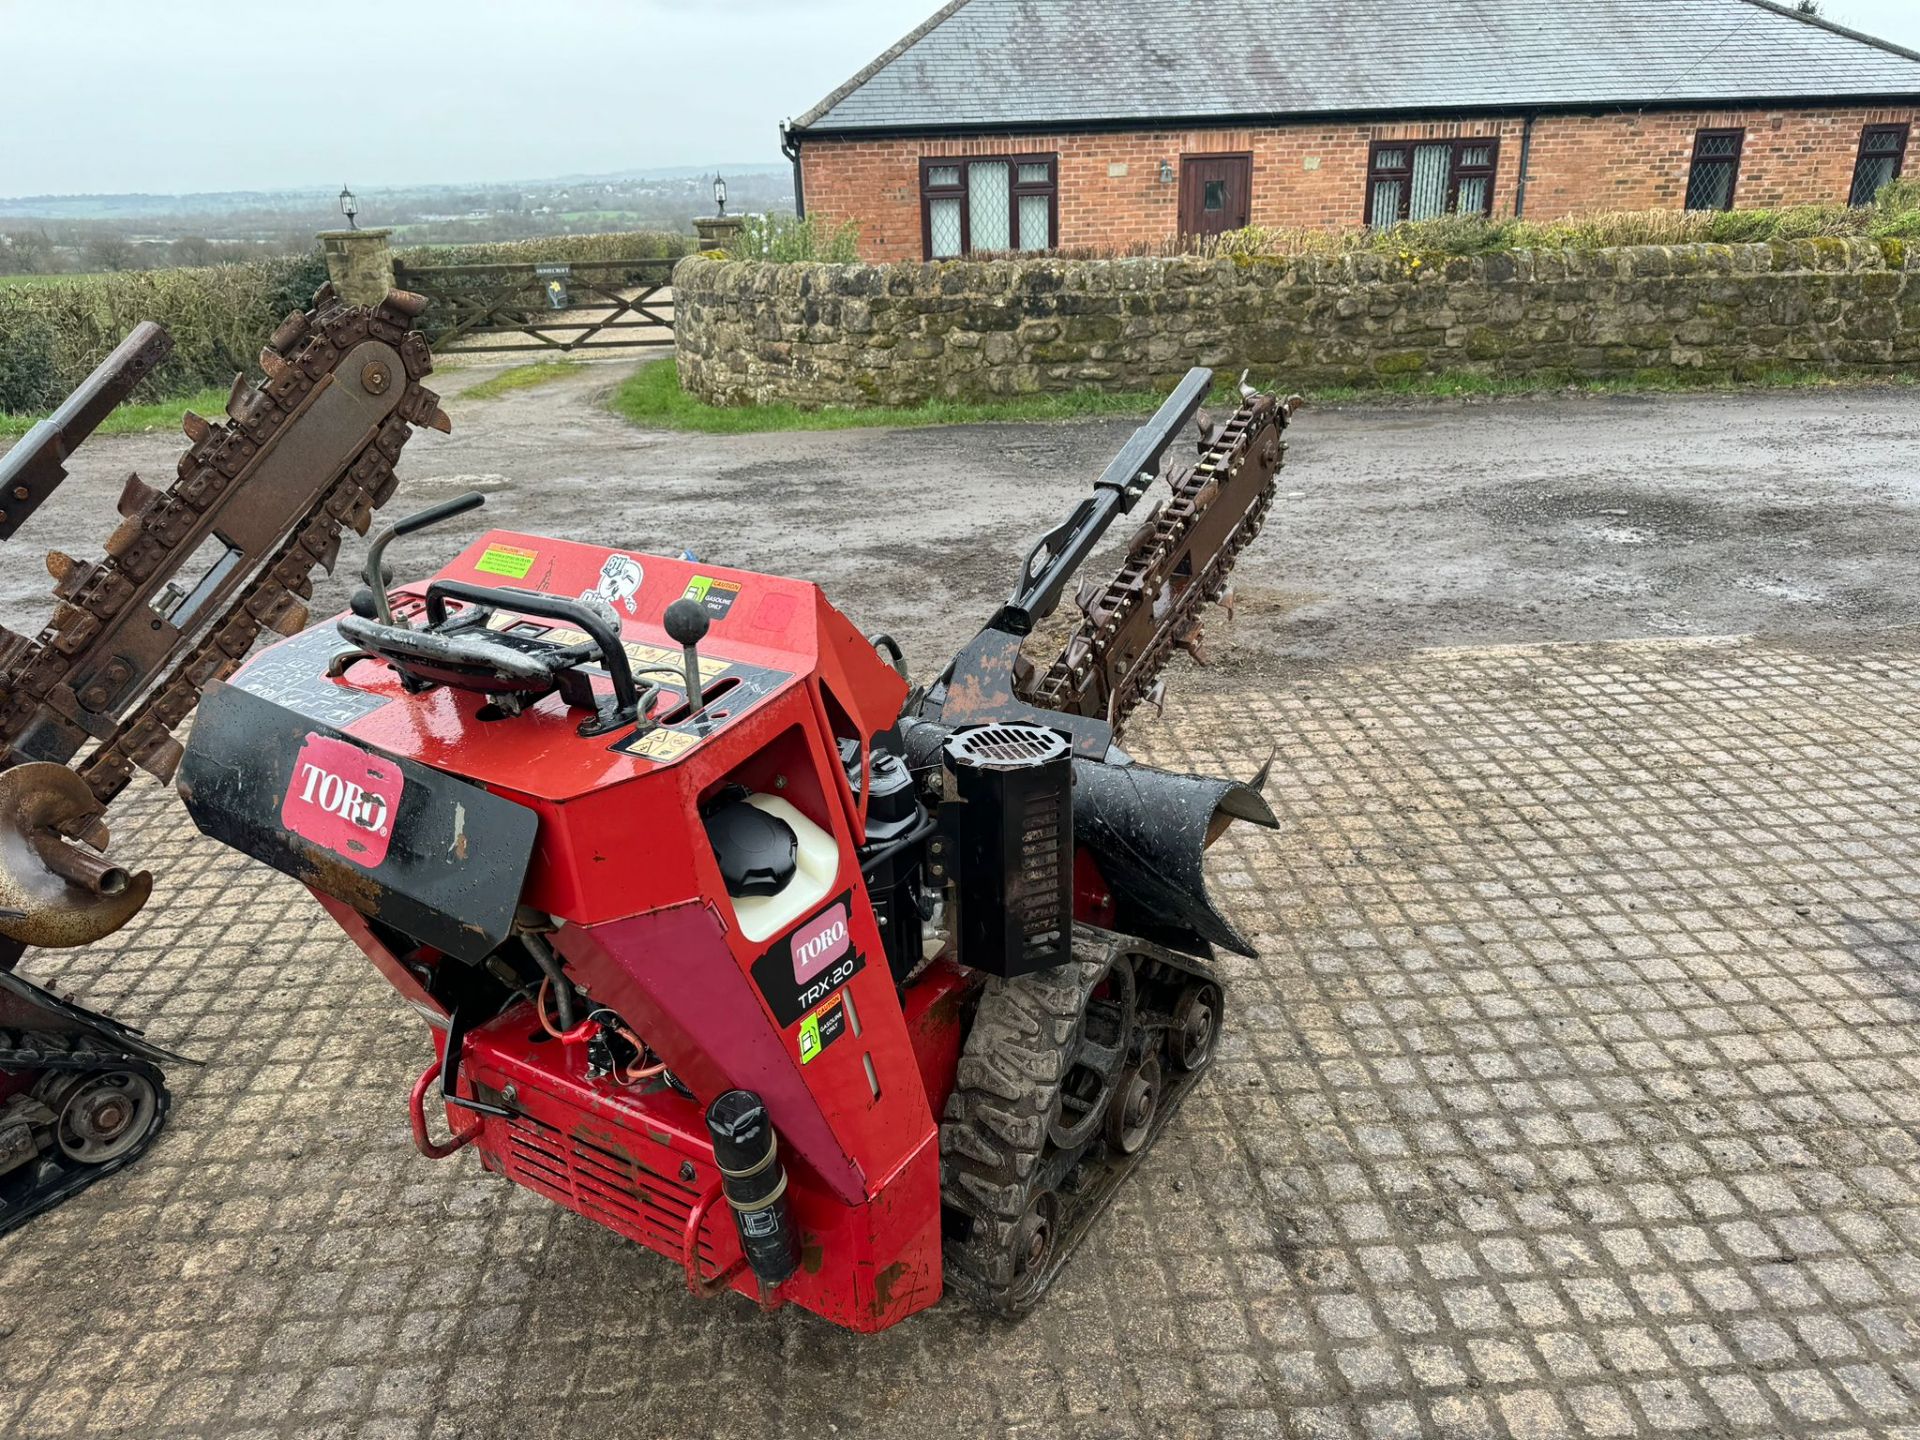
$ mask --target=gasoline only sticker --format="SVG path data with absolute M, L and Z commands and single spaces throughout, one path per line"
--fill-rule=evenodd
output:
M 537 552 L 511 546 L 493 545 L 485 551 L 475 567 L 480 572 L 518 580 L 526 579 L 538 557 Z
M 725 581 L 697 575 L 689 584 L 683 598 L 694 600 L 702 605 L 712 619 L 722 619 L 729 613 L 742 591 L 738 582 Z
M 802 1023 L 799 1038 L 799 1054 L 803 1064 L 809 1064 L 844 1033 L 847 1027 L 847 1020 L 844 999 L 836 998 L 831 1004 L 808 1016 Z

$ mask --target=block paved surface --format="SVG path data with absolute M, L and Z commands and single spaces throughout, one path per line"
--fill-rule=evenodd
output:
M 1139 725 L 1133 748 L 1158 764 L 1249 774 L 1274 746 L 1278 834 L 1237 833 L 1216 851 L 1215 884 L 1262 945 L 1259 961 L 1228 961 L 1233 1013 L 1219 1063 L 1035 1317 L 1010 1327 L 947 1304 L 882 1336 L 853 1338 L 805 1315 L 687 1297 L 675 1267 L 480 1170 L 471 1156 L 429 1164 L 408 1143 L 404 1093 L 430 1055 L 424 1028 L 298 888 L 195 836 L 171 798 L 148 787 L 120 823 L 122 853 L 148 857 L 162 898 L 110 943 L 84 955 L 30 955 L 28 969 L 208 1063 L 176 1071 L 172 1128 L 141 1164 L 0 1243 L 0 1436 L 831 1436 L 1213 1437 L 1920 1436 L 1920 736 L 1920 631 L 1817 641 L 1687 641 L 1453 650 L 1299 670 L 1280 683 L 1178 676 L 1166 719 Z

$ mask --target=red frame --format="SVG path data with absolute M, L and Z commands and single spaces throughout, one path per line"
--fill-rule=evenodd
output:
M 1373 228 L 1379 223 L 1374 213 L 1376 181 L 1398 179 L 1404 182 L 1399 212 L 1392 223 L 1405 223 L 1409 218 L 1412 193 L 1413 157 L 1414 149 L 1442 145 L 1450 146 L 1447 215 L 1460 214 L 1459 196 L 1461 181 L 1484 178 L 1487 182 L 1485 206 L 1475 213 L 1489 218 L 1493 212 L 1500 146 L 1498 136 L 1483 137 L 1447 137 L 1372 141 L 1369 150 L 1363 216 L 1365 225 Z M 1398 169 L 1382 169 L 1378 163 L 1381 151 L 1406 151 L 1407 163 Z M 1460 157 L 1463 150 L 1484 148 L 1490 153 L 1486 165 L 1463 166 Z
M 1683 205 L 1687 211 L 1701 210 L 1704 214 L 1712 212 L 1692 204 L 1695 182 L 1702 164 L 1731 165 L 1732 177 L 1723 211 L 1731 211 L 1736 205 L 1744 152 L 1745 131 L 1743 127 L 1700 128 L 1696 133 Z M 1707 141 L 1729 138 L 1735 142 L 1732 155 L 1703 156 L 1701 151 Z
M 1870 195 L 1863 199 L 1859 196 L 1862 166 L 1870 159 L 1882 159 L 1891 154 L 1893 161 L 1893 171 L 1888 184 L 1903 177 L 1905 156 L 1911 139 L 1911 123 L 1890 123 L 1865 126 L 1862 131 L 1853 180 L 1849 196 L 1849 204 L 1854 206 L 1871 205 L 1875 197 Z M 1897 145 L 1890 151 L 1869 152 L 1868 145 L 1875 136 L 1892 135 L 1897 137 Z
M 976 163 L 1008 165 L 1010 184 L 1010 234 L 1018 242 L 1019 199 L 1043 195 L 1049 200 L 1048 249 L 1057 248 L 1059 239 L 1059 158 L 1056 152 L 1020 155 L 923 156 L 920 162 L 923 255 L 926 260 L 964 258 L 974 255 L 971 230 L 969 170 Z M 961 208 L 961 246 L 959 256 L 936 257 L 933 251 L 931 213 L 934 200 L 957 200 Z M 1019 180 L 1021 165 L 1047 165 L 1049 178 L 1045 185 Z M 931 179 L 933 169 L 957 168 L 961 176 L 956 186 L 933 186 Z M 990 253 L 1021 253 L 1017 244 L 1010 251 Z

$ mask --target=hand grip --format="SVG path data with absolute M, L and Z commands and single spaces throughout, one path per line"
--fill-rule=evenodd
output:
M 428 628 L 443 626 L 447 618 L 447 600 L 453 599 L 477 605 L 505 608 L 534 617 L 565 621 L 588 635 L 594 641 L 615 689 L 618 723 L 625 723 L 637 718 L 639 705 L 630 660 L 616 628 L 605 617 L 580 601 L 511 587 L 491 587 L 453 580 L 435 580 L 428 585 L 425 599 Z
M 471 493 L 434 505 L 400 519 L 390 528 L 394 537 L 406 536 L 479 508 L 485 504 L 485 495 L 478 492 Z

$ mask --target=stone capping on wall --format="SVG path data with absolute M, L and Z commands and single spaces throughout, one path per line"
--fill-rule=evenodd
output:
M 681 383 L 695 396 L 715 404 L 897 405 L 1091 389 L 1164 391 L 1191 365 L 1253 372 L 1257 382 L 1292 388 L 1378 384 L 1416 375 L 1587 378 L 1682 371 L 1736 377 L 1789 367 L 1889 371 L 1920 368 L 1920 249 L 1894 240 L 1823 239 L 1786 242 L 1503 252 L 1467 257 L 1357 253 L 1344 256 L 1002 260 L 883 264 L 782 264 L 687 257 L 674 272 Z

